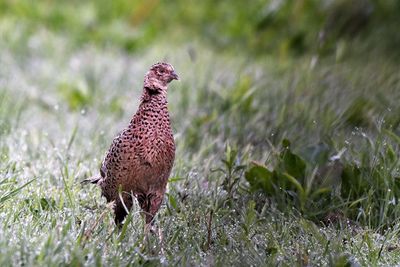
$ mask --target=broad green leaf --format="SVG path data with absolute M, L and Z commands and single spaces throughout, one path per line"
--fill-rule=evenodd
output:
M 273 194 L 274 190 L 273 180 L 273 173 L 264 166 L 259 165 L 255 165 L 245 172 L 245 177 L 248 182 L 249 182 L 252 191 L 262 190 L 267 193 L 269 194 Z
M 280 156 L 280 161 L 278 166 L 281 173 L 286 172 L 300 181 L 303 181 L 305 176 L 306 164 L 302 158 L 295 154 L 290 150 L 290 141 L 286 139 L 285 138 L 282 142 L 282 150 Z

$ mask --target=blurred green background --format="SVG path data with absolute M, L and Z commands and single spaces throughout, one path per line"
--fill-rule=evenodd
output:
M 159 39 L 173 43 L 183 43 L 199 40 L 219 51 L 229 51 L 245 53 L 254 56 L 265 54 L 281 57 L 299 56 L 307 53 L 330 54 L 336 52 L 347 42 L 367 42 L 362 51 L 379 52 L 391 57 L 398 57 L 399 35 L 398 29 L 400 6 L 397 0 L 355 0 L 351 1 L 341 0 L 279 0 L 263 1 L 255 0 L 248 3 L 244 1 L 165 1 L 130 1 L 126 0 L 108 1 L 104 0 L 88 1 L 35 1 L 3 0 L 0 4 L 2 27 L 14 25 L 22 28 L 25 37 L 42 28 L 62 34 L 74 41 L 76 46 L 92 43 L 103 46 L 114 45 L 132 53 L 146 49 Z

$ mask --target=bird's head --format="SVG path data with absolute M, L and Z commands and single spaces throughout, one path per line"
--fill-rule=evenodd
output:
M 167 88 L 168 83 L 169 83 L 173 80 L 179 80 L 179 78 L 177 74 L 176 74 L 172 65 L 168 63 L 157 63 L 153 65 L 152 65 L 150 69 L 145 76 L 144 85 L 144 87 L 148 89 L 148 90 L 155 91 L 166 90 Z

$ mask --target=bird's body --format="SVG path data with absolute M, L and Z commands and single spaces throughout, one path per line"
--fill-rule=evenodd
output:
M 115 222 L 119 226 L 132 206 L 133 197 L 136 197 L 145 215 L 146 224 L 150 224 L 159 209 L 163 199 L 168 179 L 173 165 L 175 154 L 175 147 L 167 104 L 167 84 L 174 79 L 178 78 L 171 65 L 164 63 L 156 63 L 146 75 L 140 104 L 138 110 L 131 120 L 129 124 L 113 141 L 101 166 L 99 179 L 93 181 L 101 187 L 103 196 L 110 202 L 114 201 Z

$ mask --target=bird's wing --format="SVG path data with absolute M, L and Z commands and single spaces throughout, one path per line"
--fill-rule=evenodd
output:
M 109 176 L 114 176 L 120 171 L 121 167 L 126 167 L 127 162 L 134 162 L 136 158 L 139 160 L 138 162 L 142 163 L 142 158 L 140 144 L 141 140 L 137 139 L 132 134 L 132 129 L 126 128 L 114 138 L 110 147 L 104 159 L 100 168 L 100 174 L 103 180 L 107 180 Z
M 100 174 L 103 180 L 105 180 L 111 175 L 112 175 L 114 169 L 115 169 L 118 156 L 119 156 L 120 146 L 120 145 L 122 141 L 121 135 L 122 137 L 122 132 L 121 132 L 114 138 L 110 146 L 109 150 L 108 150 L 100 168 Z
M 113 169 L 114 166 L 120 152 L 120 148 L 119 146 L 121 138 L 122 133 L 119 133 L 113 140 L 111 143 L 110 147 L 107 152 L 101 165 L 100 170 L 100 174 L 103 179 L 107 178 L 108 171 Z

